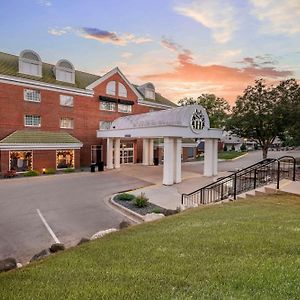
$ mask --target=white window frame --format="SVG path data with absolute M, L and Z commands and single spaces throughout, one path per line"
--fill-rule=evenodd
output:
M 150 99 L 155 100 L 155 91 L 154 91 L 150 89 L 146 89 L 145 92 L 145 98 L 146 98 Z
M 41 116 L 35 115 L 25 115 L 24 118 L 24 126 L 27 127 L 41 127 Z M 33 124 L 27 124 L 27 122 L 25 121 L 27 121 L 30 116 L 32 118 L 32 122 L 31 123 Z M 34 118 L 39 119 L 39 124 L 37 125 L 35 125 L 33 120 L 36 119 Z
M 101 101 L 99 105 L 99 109 L 105 111 L 114 111 L 112 112 L 116 111 L 116 104 L 115 102 L 111 102 Z
M 61 118 L 60 119 L 60 128 L 65 129 L 73 129 L 74 127 L 74 120 L 73 118 L 63 117 Z M 70 124 L 68 127 L 65 122 L 66 122 L 69 121 L 70 123 Z
M 118 106 L 118 112 L 125 113 L 132 113 L 132 105 L 119 103 Z
M 109 130 L 111 128 L 112 122 L 113 121 L 100 121 L 99 124 L 99 129 L 102 130 Z
M 106 94 L 109 95 L 114 95 L 115 97 L 116 93 L 116 81 L 109 81 L 106 86 Z
M 74 105 L 74 97 L 69 95 L 60 95 L 60 105 L 62 106 L 69 107 L 73 107 Z M 70 99 L 71 101 L 71 103 L 70 104 L 66 104 Z
M 24 100 L 27 101 L 31 102 L 40 103 L 41 101 L 41 92 L 38 90 L 28 89 L 24 89 Z
M 127 93 L 128 95 L 125 85 L 119 82 L 118 83 L 118 94 L 120 97 L 124 97 L 127 98 Z

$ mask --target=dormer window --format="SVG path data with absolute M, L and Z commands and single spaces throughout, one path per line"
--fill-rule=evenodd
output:
M 107 95 L 111 95 L 115 96 L 116 94 L 116 81 L 111 81 L 107 83 L 106 88 L 106 93 Z
M 118 95 L 122 97 L 127 97 L 127 90 L 125 86 L 121 83 L 119 81 L 118 86 Z
M 19 73 L 40 77 L 42 77 L 42 62 L 39 55 L 35 52 L 31 50 L 25 50 L 20 53 L 19 60 Z
M 70 83 L 75 83 L 75 70 L 73 64 L 68 61 L 63 59 L 58 61 L 55 67 L 55 70 L 56 80 L 59 81 Z
M 139 87 L 138 88 L 143 95 L 144 95 L 145 99 L 148 99 L 155 100 L 155 88 L 153 84 L 149 82 Z

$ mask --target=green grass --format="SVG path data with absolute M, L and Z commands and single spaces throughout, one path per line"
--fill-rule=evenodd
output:
M 220 152 L 218 153 L 218 157 L 219 159 L 223 159 L 228 160 L 236 158 L 245 154 L 245 152 L 228 151 L 224 151 L 226 152 Z
M 300 197 L 277 195 L 273 196 L 256 198 L 189 210 L 181 214 L 165 218 L 155 222 L 132 227 L 109 235 L 99 240 L 91 242 L 52 256 L 44 261 L 38 262 L 19 270 L 0 274 L 0 299 L 170 299 L 299 299 L 300 291 L 300 238 Z

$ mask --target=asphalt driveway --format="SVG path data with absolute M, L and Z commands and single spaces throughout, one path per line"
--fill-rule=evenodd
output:
M 38 213 L 39 211 L 58 239 L 67 246 L 75 245 L 82 237 L 89 237 L 97 231 L 115 227 L 125 218 L 106 205 L 104 199 L 111 194 L 121 191 L 138 188 L 150 183 L 112 171 L 99 173 L 80 173 L 38 177 L 34 178 L 21 178 L 0 180 L 0 259 L 12 256 L 23 262 L 28 260 L 36 253 L 50 246 L 54 241 Z

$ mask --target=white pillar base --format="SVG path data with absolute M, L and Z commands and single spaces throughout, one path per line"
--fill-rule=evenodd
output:
M 113 139 L 111 138 L 107 138 L 107 165 L 107 169 L 113 169 Z
M 116 138 L 114 141 L 114 160 L 115 168 L 120 168 L 120 138 Z
M 141 164 L 145 165 L 149 165 L 149 139 L 145 139 L 147 138 L 143 139 L 143 163 Z
M 217 168 L 218 160 L 218 139 L 205 139 L 205 144 L 204 163 L 204 176 L 214 176 L 218 174 Z

